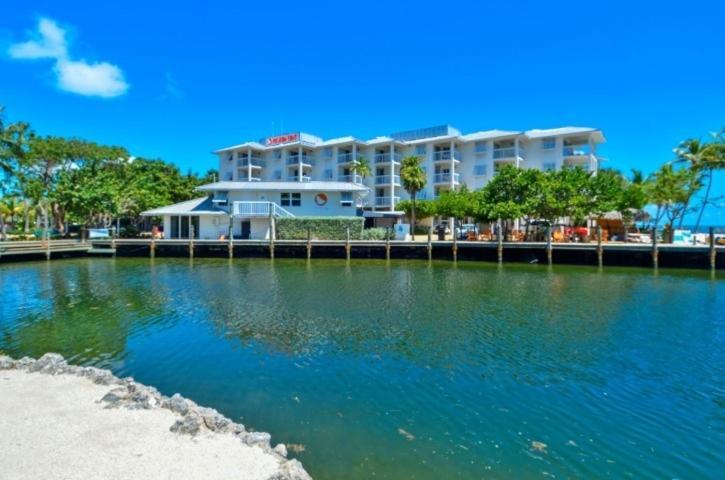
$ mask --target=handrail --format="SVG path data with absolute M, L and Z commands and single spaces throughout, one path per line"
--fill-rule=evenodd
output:
M 239 217 L 269 217 L 270 215 L 277 217 L 293 217 L 295 215 L 274 202 L 258 201 L 235 201 L 233 204 L 233 215 Z
M 386 185 L 392 183 L 396 185 L 400 184 L 400 175 L 380 175 L 375 177 L 375 185 Z

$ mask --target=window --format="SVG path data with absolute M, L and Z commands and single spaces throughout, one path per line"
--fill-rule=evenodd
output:
M 324 173 L 324 178 L 328 180 L 334 179 L 333 178 L 333 170 L 331 169 L 326 169 Z
M 544 149 L 554 149 L 556 146 L 556 138 L 552 137 L 547 137 L 549 138 L 543 138 L 541 141 L 543 150 Z
M 170 219 L 170 226 L 171 230 L 169 239 L 170 238 L 179 238 L 179 216 L 171 216 Z
M 353 202 L 353 197 L 352 192 L 341 192 L 341 206 L 352 206 Z
M 281 206 L 301 206 L 301 193 L 296 193 L 282 192 L 280 202 Z
M 415 150 L 415 154 L 421 156 L 425 156 L 426 154 L 426 145 L 417 145 Z
M 487 149 L 487 142 L 483 141 L 480 141 L 475 143 L 475 153 L 478 154 L 485 154 Z
M 324 150 L 324 156 L 327 157 L 332 157 L 333 155 L 333 151 L 332 147 L 326 147 Z
M 486 176 L 487 174 L 487 165 L 483 164 L 478 164 L 474 166 L 474 175 L 479 176 Z
M 546 172 L 550 171 L 554 171 L 556 169 L 556 165 L 555 162 L 545 162 L 544 164 L 543 162 L 542 170 Z

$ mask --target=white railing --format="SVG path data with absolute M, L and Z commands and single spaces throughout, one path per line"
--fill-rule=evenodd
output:
M 237 201 L 233 203 L 233 215 L 239 217 L 268 217 L 271 215 L 277 217 L 294 217 L 293 214 L 277 204 L 273 202 L 253 201 Z
M 400 179 L 399 175 L 380 175 L 375 177 L 375 184 L 378 185 L 390 185 L 388 184 L 400 185 Z
M 493 151 L 493 158 L 495 159 L 512 158 L 516 157 L 516 147 L 508 147 L 506 148 L 495 148 Z
M 287 157 L 286 164 L 289 165 L 295 165 L 300 163 L 309 165 L 313 165 L 315 164 L 313 156 L 308 155 L 304 155 L 300 156 L 296 155 L 294 156 Z
M 381 163 L 389 163 L 391 160 L 391 153 L 377 153 L 374 157 L 374 163 L 378 164 Z M 402 155 L 398 153 L 393 153 L 392 158 L 393 162 L 398 163 L 401 161 Z
M 237 167 L 245 167 L 251 164 L 252 167 L 256 167 L 261 168 L 266 167 L 266 162 L 259 157 L 254 157 L 254 156 L 250 158 L 252 159 L 242 158 L 237 161 Z
M 563 147 L 562 153 L 564 157 L 587 157 L 592 153 L 588 145 L 576 145 L 574 146 L 567 146 Z
M 395 204 L 399 202 L 400 201 L 400 197 L 396 196 L 381 196 L 379 197 L 375 197 L 375 205 L 378 206 L 391 206 L 391 204 Z
M 450 183 L 452 178 L 454 184 L 457 184 L 459 182 L 460 174 L 456 173 L 450 174 L 452 173 L 438 173 L 434 175 L 434 183 Z
M 460 161 L 461 157 L 460 151 L 456 150 L 452 151 L 448 150 L 435 151 L 433 155 L 433 160 L 436 161 L 455 160 Z
M 287 178 L 288 181 L 299 182 L 301 178 L 297 175 L 289 175 Z M 306 175 L 303 175 L 301 179 L 302 182 L 307 182 L 311 181 L 311 177 Z
M 339 153 L 337 156 L 337 163 L 340 164 L 355 162 L 359 161 L 359 159 L 365 156 L 358 152 L 357 154 L 349 153 Z
M 340 175 L 338 178 L 339 181 L 344 182 L 348 182 L 352 183 L 361 184 L 363 183 L 363 179 L 361 175 L 354 175 L 350 174 L 352 175 Z

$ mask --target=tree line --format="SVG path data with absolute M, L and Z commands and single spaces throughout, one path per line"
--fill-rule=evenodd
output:
M 125 147 L 103 145 L 83 139 L 38 135 L 27 122 L 8 122 L 0 106 L 0 233 L 4 239 L 9 231 L 21 237 L 46 226 L 61 235 L 67 233 L 67 225 L 79 225 L 85 227 L 109 227 L 123 222 L 131 231 L 140 224 L 139 214 L 145 210 L 194 198 L 194 188 L 214 180 L 216 173 L 213 169 L 201 176 L 191 172 L 183 175 L 175 165 L 159 159 L 134 158 Z
M 551 225 L 565 219 L 572 224 L 581 224 L 587 219 L 600 217 L 611 212 L 617 212 L 625 225 L 630 225 L 638 219 L 648 218 L 654 228 L 682 228 L 686 214 L 696 213 L 695 230 L 700 227 L 704 211 L 709 207 L 716 207 L 723 197 L 711 198 L 714 172 L 725 169 L 725 129 L 721 129 L 705 142 L 695 139 L 684 140 L 675 148 L 673 158 L 647 177 L 641 171 L 633 170 L 629 176 L 613 169 L 601 169 L 596 172 L 589 172 L 581 168 L 565 168 L 554 171 L 544 171 L 507 165 L 498 169 L 494 177 L 481 189 L 469 190 L 465 185 L 455 190 L 445 190 L 435 200 L 419 200 L 417 195 L 425 188 L 427 177 L 418 156 L 405 157 L 401 163 L 401 183 L 412 199 L 400 202 L 399 208 L 405 211 L 414 226 L 417 218 L 438 216 L 458 219 L 469 218 L 482 223 L 489 222 L 523 220 L 527 225 L 533 221 L 542 221 Z M 644 211 L 649 205 L 655 212 L 650 216 Z

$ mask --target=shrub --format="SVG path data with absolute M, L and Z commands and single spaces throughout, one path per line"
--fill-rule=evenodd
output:
M 395 238 L 395 231 L 392 229 L 387 230 L 381 227 L 372 228 L 362 230 L 361 239 L 364 240 L 386 240 L 386 231 L 388 234 L 388 236 L 391 240 Z
M 282 240 L 306 240 L 309 228 L 312 239 L 323 240 L 345 240 L 348 227 L 351 239 L 360 239 L 363 229 L 364 219 L 361 217 L 292 217 L 288 218 L 280 218 L 276 219 L 276 238 Z

